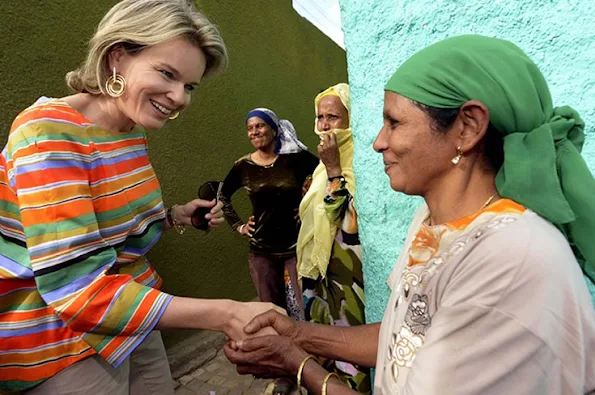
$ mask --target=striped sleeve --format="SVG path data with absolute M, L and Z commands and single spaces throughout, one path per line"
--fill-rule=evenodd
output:
M 38 290 L 44 300 L 72 330 L 83 334 L 83 339 L 99 353 L 106 361 L 115 366 L 119 365 L 156 325 L 172 296 L 135 281 L 132 274 L 111 274 L 109 270 L 117 260 L 116 250 L 104 238 L 98 225 L 91 190 L 89 172 L 98 162 L 91 145 L 53 134 L 51 138 L 43 131 L 43 121 L 31 121 L 16 128 L 9 137 L 7 157 L 7 169 L 10 186 L 16 194 L 31 264 Z

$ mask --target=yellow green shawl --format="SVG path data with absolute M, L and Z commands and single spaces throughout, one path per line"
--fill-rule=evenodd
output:
M 312 183 L 308 191 L 302 200 L 299 209 L 299 214 L 302 222 L 297 243 L 297 249 L 298 271 L 299 277 L 306 277 L 314 279 L 325 276 L 338 226 L 330 220 L 326 213 L 324 200 L 327 190 L 328 177 L 322 161 L 314 171 Z M 351 195 L 355 195 L 355 183 L 353 169 L 353 141 L 350 128 L 348 129 L 336 129 L 329 132 L 336 135 L 339 149 L 342 174 L 346 181 L 346 187 Z M 350 114 L 350 104 L 349 85 L 341 83 L 327 89 L 315 98 L 315 113 L 317 114 L 320 100 L 327 95 L 337 95 Z M 315 122 L 315 133 L 320 136 L 324 133 L 318 130 Z

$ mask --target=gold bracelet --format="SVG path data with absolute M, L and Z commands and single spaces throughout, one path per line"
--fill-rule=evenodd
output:
M 327 395 L 327 386 L 329 379 L 333 376 L 334 376 L 339 380 L 340 380 L 339 376 L 336 373 L 332 372 L 326 375 L 323 381 L 323 383 L 321 393 L 323 395 Z
M 298 392 L 301 388 L 301 381 L 303 370 L 307 361 L 311 359 L 315 361 L 315 357 L 313 355 L 309 355 L 304 358 L 299 367 L 297 374 L 297 386 Z
M 179 223 L 174 219 L 173 214 L 173 209 L 179 205 L 175 204 L 174 205 L 167 209 L 167 213 L 166 216 L 171 225 L 174 229 L 180 235 L 184 233 L 186 229 L 184 225 Z

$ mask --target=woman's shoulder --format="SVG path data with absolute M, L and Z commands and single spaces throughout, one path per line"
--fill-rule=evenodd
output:
M 84 129 L 93 124 L 80 113 L 61 100 L 44 97 L 42 97 L 33 104 L 21 112 L 14 120 L 11 126 L 9 137 L 9 145 L 15 145 L 25 141 L 30 142 L 35 141 L 56 140 L 72 140 L 66 136 L 80 136 L 80 130 Z
M 69 124 L 79 126 L 88 126 L 92 123 L 86 119 L 83 115 L 75 110 L 62 100 L 45 97 L 41 97 L 34 103 L 19 114 L 13 122 L 11 130 L 16 130 L 22 127 L 34 124 L 47 122 L 67 125 Z
M 571 260 L 576 262 L 573 253 L 567 240 L 561 232 L 551 223 L 530 210 L 526 210 L 517 215 L 494 217 L 495 221 L 486 224 L 486 235 L 485 240 L 478 239 L 478 248 L 485 248 L 508 255 L 513 254 L 536 262 L 532 266 L 538 268 L 542 265 L 546 265 L 552 270 L 552 263 L 542 263 L 550 261 Z
M 479 257 L 485 262 L 516 270 L 523 266 L 528 274 L 543 276 L 543 272 L 551 274 L 561 271 L 566 271 L 571 263 L 578 268 L 578 264 L 568 242 L 564 236 L 555 226 L 529 209 L 519 213 L 502 213 L 494 216 L 488 221 L 469 227 L 461 238 L 454 243 L 464 248 L 467 244 L 467 252 L 462 254 L 461 263 L 465 262 L 465 257 Z
M 519 214 L 495 216 L 493 220 L 467 233 L 463 239 L 456 240 L 453 244 L 454 248 L 461 248 L 451 267 L 446 267 L 443 286 L 453 290 L 465 287 L 469 297 L 473 296 L 473 300 L 485 306 L 496 306 L 512 299 L 523 299 L 527 302 L 535 302 L 565 298 L 572 294 L 571 299 L 590 304 L 590 296 L 580 267 L 566 238 L 555 226 L 532 211 L 527 210 Z
M 247 154 L 246 154 L 241 157 L 234 162 L 234 166 L 241 166 L 239 165 L 254 163 L 251 159 L 251 154 L 249 153 Z

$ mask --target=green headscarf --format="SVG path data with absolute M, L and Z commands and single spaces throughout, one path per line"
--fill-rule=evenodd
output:
M 595 283 L 595 181 L 580 153 L 584 140 L 584 123 L 577 112 L 569 107 L 553 107 L 548 85 L 538 68 L 522 50 L 508 41 L 476 35 L 466 35 L 450 38 L 434 44 L 416 53 L 399 68 L 386 85 L 386 89 L 425 105 L 441 108 L 458 108 L 470 100 L 479 100 L 489 108 L 491 124 L 504 136 L 504 162 L 496 177 L 496 185 L 500 195 L 518 202 L 553 223 L 567 238 L 584 273 Z

